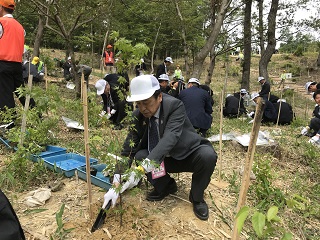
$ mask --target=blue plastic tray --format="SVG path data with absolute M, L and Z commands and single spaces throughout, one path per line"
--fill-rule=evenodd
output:
M 44 151 L 38 154 L 34 154 L 31 156 L 31 160 L 38 163 L 39 159 L 53 156 L 63 154 L 67 153 L 66 152 L 66 148 L 64 148 L 57 146 L 48 145 L 46 148 L 46 151 Z
M 66 177 L 70 177 L 74 175 L 75 174 L 75 170 L 79 167 L 85 166 L 86 164 L 85 156 L 73 153 L 65 153 L 67 154 L 62 154 L 49 157 L 43 157 L 45 166 L 57 172 L 63 173 Z M 99 161 L 93 158 L 90 158 L 90 165 L 98 162 Z
M 92 168 L 96 168 L 97 169 L 97 173 L 96 176 L 91 175 L 91 183 L 102 188 L 106 190 L 107 190 L 113 185 L 110 183 L 110 179 L 109 177 L 105 177 L 102 172 L 106 167 L 106 164 L 98 164 L 94 165 L 91 165 Z M 83 179 L 83 180 L 87 181 L 86 171 L 86 167 L 79 167 L 81 168 L 77 168 L 79 178 Z

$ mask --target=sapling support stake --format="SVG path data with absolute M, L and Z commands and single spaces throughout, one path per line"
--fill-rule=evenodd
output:
M 86 168 L 86 175 L 88 190 L 89 211 L 90 219 L 94 218 L 93 217 L 92 208 L 91 203 L 92 205 L 92 192 L 91 183 L 90 164 L 90 153 L 88 131 L 88 106 L 87 91 L 86 84 L 82 82 L 84 82 L 84 75 L 82 71 L 81 82 L 83 83 L 82 86 L 83 97 L 82 102 L 83 106 L 84 122 L 84 138 L 85 148 Z
M 243 207 L 246 201 L 246 196 L 248 191 L 250 180 L 250 174 L 252 169 L 252 165 L 254 157 L 255 149 L 262 118 L 262 115 L 265 103 L 261 97 L 259 97 L 257 103 L 254 120 L 250 137 L 250 140 L 246 158 L 245 163 L 243 175 L 240 189 L 238 201 L 236 211 L 238 213 L 242 206 Z M 232 235 L 232 240 L 236 240 L 239 239 L 238 227 L 237 223 L 237 219 L 234 220 L 234 225 Z
M 45 64 L 44 68 L 45 72 L 45 88 L 47 92 L 48 86 L 48 82 L 47 75 L 48 77 L 47 72 L 47 67 Z
M 21 130 L 21 132 L 19 144 L 21 146 L 23 146 L 24 138 L 25 138 L 26 126 L 27 116 L 27 112 L 29 108 L 30 100 L 30 96 L 29 92 L 26 96 L 26 98 L 24 108 L 22 119 Z M 32 87 L 32 85 L 33 75 L 29 74 L 28 78 L 28 90 L 30 91 Z M 30 62 L 29 64 L 29 72 L 30 74 Z
M 281 111 L 282 101 L 283 100 L 280 100 L 279 103 L 279 107 L 277 119 L 276 126 L 277 129 L 278 127 L 278 125 Z M 284 79 L 281 79 L 281 82 L 279 88 L 280 86 L 280 99 L 282 99 L 283 95 L 284 81 Z

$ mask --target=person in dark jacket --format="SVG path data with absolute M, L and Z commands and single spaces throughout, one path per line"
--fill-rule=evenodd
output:
M 72 67 L 71 62 L 71 58 L 70 55 L 67 59 L 67 61 L 62 65 L 64 77 L 66 81 L 72 80 L 74 76 L 73 75 L 71 69 Z
M 158 81 L 153 75 L 144 75 L 133 78 L 130 84 L 130 95 L 126 101 L 137 103 L 138 107 L 133 113 L 133 119 L 132 126 L 123 145 L 123 149 L 121 155 L 133 160 L 134 159 L 139 166 L 135 170 L 146 174 L 148 181 L 154 186 L 154 190 L 148 193 L 146 197 L 147 201 L 159 201 L 159 204 L 165 204 L 162 200 L 177 191 L 177 185 L 170 173 L 188 172 L 192 173 L 192 182 L 189 196 L 189 200 L 192 204 L 195 215 L 202 220 L 207 220 L 209 216 L 209 210 L 204 198 L 204 192 L 209 183 L 217 161 L 217 155 L 209 141 L 197 134 L 190 121 L 187 116 L 185 108 L 181 101 L 171 96 L 161 93 Z M 120 194 L 114 188 L 110 188 L 104 197 L 104 202 L 103 207 L 110 201 L 114 206 Z M 125 188 L 129 189 L 136 185 L 139 180 L 135 181 L 135 173 L 133 172 L 133 176 L 129 178 L 127 182 L 121 186 L 120 193 Z M 113 183 L 115 187 L 120 187 L 121 179 L 121 171 L 114 174 Z M 160 165 L 160 167 L 154 165 Z
M 166 74 L 161 74 L 158 78 L 158 80 L 160 87 L 161 92 L 166 93 L 167 93 L 167 95 L 170 90 L 169 82 L 170 80 L 168 75 Z
M 135 67 L 135 71 L 137 77 L 138 76 L 145 74 L 144 73 L 147 69 L 146 65 L 143 58 L 141 58 L 139 64 L 138 63 Z
M 169 74 L 168 68 L 173 62 L 172 58 L 170 57 L 166 57 L 166 58 L 163 63 L 158 66 L 157 69 L 156 75 L 155 75 L 157 79 L 161 74 L 165 74 L 169 75 L 168 72 Z
M 208 92 L 211 97 L 211 99 L 212 107 L 214 105 L 213 92 L 211 88 L 207 85 L 206 84 L 202 84 L 198 87 Z
M 265 99 L 264 98 L 265 104 L 262 117 L 261 123 L 270 123 L 268 122 L 274 123 L 277 119 L 277 114 L 276 110 L 271 102 Z M 252 100 L 256 103 L 257 103 L 258 97 L 262 97 L 258 94 L 260 93 L 253 93 L 251 99 Z M 250 118 L 251 117 L 254 118 L 254 112 L 249 113 Z
M 245 113 L 247 113 L 247 111 L 244 105 L 244 100 L 243 98 L 247 95 L 247 91 L 245 89 L 241 89 L 240 92 L 233 93 L 235 94 L 233 95 L 229 94 L 226 99 L 225 102 L 225 106 L 223 110 L 223 113 L 224 117 L 235 118 L 240 116 Z
M 133 104 L 128 104 L 124 99 L 120 99 L 119 91 L 121 91 L 124 95 L 128 89 L 129 83 L 129 79 L 127 74 L 108 74 L 102 79 L 98 80 L 95 86 L 97 90 L 97 95 L 101 95 L 104 104 L 103 109 L 99 116 L 103 116 L 107 114 L 107 118 L 111 120 L 115 126 L 115 129 L 119 130 L 123 128 L 121 121 L 126 117 L 126 110 L 127 104 L 131 109 Z M 119 77 L 123 77 L 126 81 L 119 81 Z
M 23 78 L 25 83 L 29 82 L 28 81 L 29 74 L 33 76 L 33 82 L 40 82 L 40 80 L 37 68 L 36 66 L 28 61 L 24 63 L 22 67 L 23 71 Z
M 195 129 L 198 130 L 201 135 L 205 137 L 208 129 L 211 127 L 212 121 L 212 105 L 211 98 L 209 93 L 199 87 L 200 83 L 198 79 L 194 78 L 189 79 L 187 89 L 181 91 L 179 95 L 179 99 L 183 102 L 186 109 L 187 115 Z
M 290 125 L 293 120 L 294 114 L 291 105 L 287 103 L 285 99 L 280 99 L 276 102 L 278 103 L 273 103 L 273 105 L 275 108 L 277 114 L 277 118 L 275 122 L 275 124 L 278 120 L 278 124 L 281 125 Z M 280 110 L 280 115 L 279 112 L 279 108 Z M 278 119 L 279 117 L 279 121 Z
M 270 84 L 266 81 L 264 77 L 258 77 L 258 81 L 261 85 L 261 92 L 260 90 L 259 95 L 265 99 L 266 100 L 268 100 L 269 95 L 270 91 Z
M 305 85 L 305 89 L 306 89 L 308 94 L 311 94 L 309 93 L 314 92 L 320 89 L 320 83 L 314 82 L 307 82 Z
M 2 191 L 0 189 L 0 239 L 3 240 L 25 240 L 25 238 L 23 230 L 21 226 L 18 218 L 13 208 L 8 199 Z
M 314 140 L 315 141 L 319 140 L 320 132 L 320 89 L 319 89 L 314 92 L 313 97 L 317 105 L 316 106 L 313 112 L 313 117 L 310 121 L 309 125 L 303 128 L 301 132 L 302 135 L 305 135 L 311 137 L 315 137 Z

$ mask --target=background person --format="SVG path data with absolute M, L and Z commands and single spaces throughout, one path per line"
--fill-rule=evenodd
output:
M 173 63 L 173 61 L 171 57 L 166 57 L 163 63 L 159 65 L 158 64 L 156 75 L 155 75 L 157 79 L 161 74 L 165 74 L 169 75 L 169 69 L 168 71 L 169 66 Z
M 108 74 L 115 73 L 114 68 L 114 54 L 112 50 L 112 45 L 108 44 L 106 48 L 106 50 L 103 54 L 104 63 L 104 67 L 106 71 Z
M 261 85 L 261 92 L 260 90 L 259 95 L 265 99 L 266 100 L 268 100 L 270 91 L 270 84 L 266 81 L 264 77 L 258 77 L 258 81 Z
M 307 135 L 305 136 L 313 137 L 320 134 L 320 89 L 314 92 L 313 97 L 317 105 L 316 106 L 313 112 L 313 117 L 310 121 L 309 125 L 303 128 L 301 132 L 302 135 Z
M 72 62 L 70 55 L 67 59 L 67 61 L 62 65 L 64 77 L 66 81 L 72 80 L 73 78 L 72 70 L 72 66 L 71 62 Z
M 14 10 L 15 6 L 14 0 L 0 0 L 0 68 L 0 110 L 3 110 L 5 107 L 10 108 L 15 108 L 15 103 L 13 93 L 17 88 L 23 85 L 23 79 L 22 68 L 21 63 L 24 50 L 24 36 L 25 32 L 21 24 L 13 18 L 12 14 Z
M 199 131 L 199 132 L 204 138 L 208 130 L 211 126 L 212 122 L 212 102 L 209 93 L 199 87 L 200 83 L 198 79 L 194 78 L 190 78 L 188 82 L 187 89 L 180 91 L 179 98 L 184 104 L 188 118 L 189 118 L 194 128 Z
M 180 69 L 180 65 L 177 65 L 175 71 L 174 72 L 174 76 L 172 76 L 176 79 L 182 79 L 182 70 Z
M 158 79 L 158 81 L 160 86 L 161 92 L 166 93 L 168 93 L 170 90 L 169 82 L 170 80 L 168 75 L 166 74 L 161 74 Z
M 135 67 L 135 70 L 136 76 L 144 75 L 144 73 L 147 69 L 146 65 L 143 58 L 141 58 L 139 64 L 138 63 Z
M 265 105 L 263 111 L 261 123 L 274 123 L 276 120 L 277 122 L 277 113 L 273 105 L 270 101 L 264 99 L 265 103 Z M 260 93 L 252 93 L 252 95 L 251 100 L 257 103 L 258 97 L 262 97 L 258 94 Z M 255 111 L 252 112 L 247 115 L 252 118 L 254 118 Z
M 177 192 L 177 186 L 175 181 L 168 173 L 189 172 L 193 172 L 192 181 L 189 199 L 193 205 L 193 210 L 196 216 L 202 220 L 207 220 L 209 216 L 208 207 L 204 199 L 204 191 L 208 185 L 216 164 L 217 156 L 210 142 L 196 133 L 186 114 L 185 109 L 181 101 L 166 94 L 161 93 L 158 81 L 153 75 L 144 75 L 133 78 L 130 84 L 130 97 L 126 98 L 130 102 L 136 102 L 138 108 L 133 113 L 133 127 L 129 132 L 123 146 L 122 155 L 141 162 L 139 168 L 145 172 L 150 183 L 154 186 L 154 190 L 148 193 L 146 199 L 149 201 L 162 201 L 167 195 Z M 119 195 L 112 187 L 105 195 L 104 200 L 104 207 L 111 199 L 113 206 Z M 162 168 L 161 175 L 155 175 L 153 162 L 160 164 L 164 164 L 164 169 Z M 119 187 L 119 171 L 114 178 L 114 185 Z
M 40 60 L 39 57 L 35 56 L 32 61 L 32 64 L 36 66 L 38 74 L 38 77 L 40 81 L 43 81 L 45 73 L 45 70 L 43 61 Z
M 312 93 L 310 92 L 315 92 L 320 89 L 320 83 L 314 82 L 307 82 L 305 85 L 305 89 L 306 89 L 308 94 Z
M 287 103 L 285 99 L 280 99 L 276 102 L 278 103 L 273 103 L 274 106 L 277 114 L 277 119 L 274 123 L 278 122 L 279 125 L 290 125 L 293 120 L 294 114 L 291 105 Z M 280 105 L 281 103 L 280 116 L 279 113 L 279 111 Z M 279 114 L 279 122 L 278 120 L 278 116 Z

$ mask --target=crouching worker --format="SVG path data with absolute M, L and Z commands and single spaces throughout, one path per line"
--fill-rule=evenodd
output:
M 263 112 L 262 117 L 261 123 L 272 123 L 276 122 L 277 118 L 277 113 L 275 108 L 271 102 L 265 99 L 264 100 L 265 104 Z M 257 103 L 259 97 L 262 97 L 257 93 L 252 93 L 251 100 Z M 248 117 L 254 118 L 255 112 L 250 112 L 252 113 L 248 113 Z M 253 120 L 249 122 L 253 124 Z
M 209 216 L 208 207 L 204 199 L 204 192 L 208 185 L 216 164 L 217 159 L 217 155 L 209 141 L 197 134 L 187 116 L 183 103 L 179 100 L 166 94 L 162 94 L 160 88 L 158 81 L 154 76 L 148 75 L 143 75 L 133 78 L 130 84 L 130 95 L 126 100 L 130 102 L 136 102 L 138 108 L 133 113 L 134 118 L 133 123 L 133 127 L 129 132 L 123 145 L 122 155 L 134 159 L 139 166 L 137 169 L 146 174 L 148 180 L 154 187 L 153 191 L 149 192 L 145 198 L 149 201 L 161 201 L 170 194 L 177 192 L 177 185 L 175 180 L 168 173 L 193 172 L 189 199 L 193 206 L 193 210 L 196 216 L 202 220 L 207 220 Z M 113 207 L 114 206 L 119 194 L 112 188 L 106 193 L 104 207 L 111 199 Z M 138 181 L 131 176 L 129 179 L 122 187 L 121 192 L 136 185 Z M 116 172 L 113 182 L 115 186 L 119 186 L 119 172 Z M 155 170 L 155 166 L 161 166 Z
M 319 142 L 320 140 L 320 89 L 319 89 L 314 92 L 313 97 L 317 105 L 316 106 L 313 112 L 313 116 L 314 116 L 311 120 L 309 125 L 306 127 L 302 129 L 301 134 L 304 135 L 311 137 L 312 137 L 310 140 L 311 143 Z

